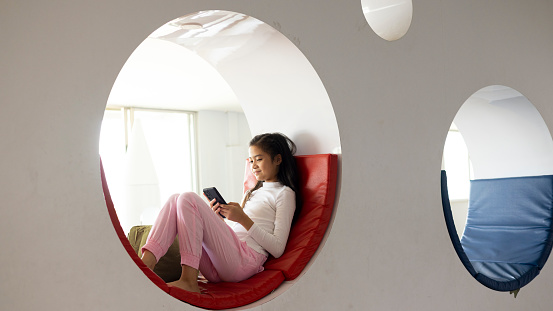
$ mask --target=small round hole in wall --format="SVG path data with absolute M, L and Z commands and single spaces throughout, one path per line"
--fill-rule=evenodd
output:
M 178 139 L 190 145 L 197 144 L 195 151 L 184 151 L 182 158 L 187 156 L 198 161 L 182 177 L 190 180 L 191 190 L 200 194 L 202 188 L 210 186 L 221 188 L 231 185 L 242 187 L 246 156 L 240 155 L 238 149 L 247 153 L 247 146 L 241 146 L 242 136 L 236 132 L 247 132 L 247 142 L 255 134 L 267 132 L 283 132 L 297 144 L 298 165 L 323 160 L 324 165 L 316 164 L 312 168 L 328 168 L 327 184 L 320 186 L 329 188 L 327 199 L 334 203 L 338 179 L 338 157 L 329 153 L 341 149 L 337 124 L 333 109 L 323 84 L 309 62 L 294 44 L 283 35 L 263 22 L 240 13 L 212 10 L 193 13 L 171 21 L 153 32 L 136 50 L 125 65 L 113 87 L 104 121 L 108 119 L 109 108 L 129 119 L 119 127 L 131 133 L 124 158 L 133 150 L 150 164 L 134 166 L 146 169 L 144 174 L 138 174 L 138 169 L 131 170 L 134 176 L 151 189 L 158 175 L 150 141 L 141 130 L 146 124 L 134 120 L 140 114 L 159 114 L 151 118 L 159 121 L 153 128 L 161 128 L 176 119 L 182 130 L 192 129 L 197 132 Z M 238 286 L 226 285 L 227 291 L 219 291 L 216 284 L 205 284 L 206 290 L 220 295 L 201 296 L 169 287 L 148 269 L 143 269 L 144 273 L 161 288 L 176 298 L 197 306 L 208 308 L 231 308 L 249 304 L 253 306 L 274 297 L 263 298 L 279 287 L 279 293 L 290 286 L 309 266 L 282 268 L 277 259 L 265 263 L 265 270 Z M 130 229 L 129 237 L 137 239 L 141 229 L 131 230 L 131 226 L 143 224 L 146 217 L 130 219 L 123 230 L 115 213 L 116 205 L 108 203 L 108 209 L 121 240 L 128 250 L 133 248 L 138 253 L 140 246 L 131 245 L 125 236 Z M 158 59 L 170 56 L 175 58 L 185 57 L 201 63 L 199 72 L 190 73 L 191 64 L 179 66 L 153 64 Z M 203 174 L 203 169 L 210 169 L 214 160 L 233 168 L 228 173 L 229 178 L 208 179 Z M 325 220 L 315 231 L 313 243 L 323 245 L 326 238 L 325 229 L 331 224 L 333 204 L 319 218 Z M 196 95 L 201 87 L 206 98 L 199 97 L 194 100 L 184 94 L 191 86 Z M 173 78 L 165 80 L 159 88 L 145 93 L 156 81 L 169 74 Z M 150 198 L 155 197 L 154 191 L 143 187 L 133 192 Z M 224 145 L 222 152 L 212 152 L 206 148 L 216 141 Z M 236 197 L 223 190 L 223 195 L 228 201 L 241 202 L 241 191 Z M 155 200 L 140 199 L 152 206 L 148 218 L 155 218 Z M 105 165 L 106 172 L 105 192 L 109 193 L 110 169 Z M 133 58 L 143 57 L 141 67 L 132 69 Z M 213 125 L 225 124 L 217 133 L 213 133 Z M 142 264 L 137 254 L 129 252 L 137 264 Z M 128 130 L 130 121 L 138 124 L 138 129 Z M 226 107 L 223 112 L 213 113 L 214 107 Z M 163 48 L 165 54 L 156 53 L 154 47 Z M 167 199 L 161 192 L 159 206 Z M 290 242 L 294 233 L 293 226 L 288 245 L 295 245 Z M 315 248 L 309 256 L 316 257 Z M 128 91 L 120 91 L 126 84 Z M 121 141 L 126 135 L 118 135 Z M 125 104 L 125 100 L 136 105 Z M 308 178 L 309 168 L 304 176 Z M 235 159 L 239 164 L 234 168 Z M 202 169 L 202 163 L 208 166 Z M 235 291 L 247 291 L 240 294 Z
M 368 23 L 375 33 L 382 38 L 388 41 L 394 41 L 403 37 L 407 32 L 411 24 L 413 12 L 412 0 L 361 0 L 361 3 L 364 15 Z
M 511 291 L 520 289 L 537 276 L 551 252 L 551 235 L 553 203 L 553 140 L 541 115 L 525 96 L 510 87 L 495 85 L 481 89 L 467 99 L 456 115 L 449 133 L 444 152 L 442 176 L 442 200 L 446 222 L 450 236 L 461 261 L 473 277 L 485 286 L 498 291 Z M 453 172 L 460 168 L 466 172 Z M 471 190 L 463 189 L 469 184 Z M 449 170 L 453 179 L 449 181 Z

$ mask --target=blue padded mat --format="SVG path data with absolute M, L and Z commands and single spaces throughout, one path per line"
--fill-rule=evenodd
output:
M 533 268 L 537 267 L 550 235 L 553 195 L 553 176 L 534 176 L 524 177 L 475 180 L 471 181 L 471 189 L 467 221 L 461 242 L 462 247 L 475 270 L 496 281 L 509 281 L 517 279 Z
M 553 203 L 553 176 L 542 176 L 479 180 L 471 181 L 471 194 L 467 225 L 461 243 L 456 231 L 448 195 L 446 171 L 441 171 L 442 205 L 447 228 L 455 250 L 466 269 L 478 282 L 491 289 L 501 291 L 508 291 L 522 288 L 537 276 L 548 258 L 553 247 L 552 209 Z

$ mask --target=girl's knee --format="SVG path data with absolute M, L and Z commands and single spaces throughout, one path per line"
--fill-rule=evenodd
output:
M 185 209 L 190 208 L 195 209 L 197 210 L 199 205 L 203 202 L 200 196 L 193 192 L 188 192 L 178 195 L 177 201 L 177 205 Z
M 201 199 L 196 193 L 192 192 L 186 192 L 177 195 L 178 199 L 178 201 L 186 201 L 191 203 L 195 203 L 198 199 L 202 200 Z
M 168 200 L 169 201 L 176 201 L 180 195 L 181 194 L 176 193 L 172 195 L 171 195 Z
M 188 214 L 204 215 L 208 212 L 212 212 L 212 211 L 208 203 L 203 200 L 199 195 L 193 192 L 187 192 L 179 195 L 177 201 L 177 210 L 181 215 Z

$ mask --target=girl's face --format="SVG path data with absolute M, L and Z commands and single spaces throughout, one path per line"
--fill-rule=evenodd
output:
M 279 170 L 279 166 L 282 162 L 282 158 L 280 154 L 276 155 L 274 159 L 271 159 L 271 156 L 260 148 L 254 145 L 249 147 L 249 160 L 251 164 L 251 168 L 253 173 L 258 181 L 274 182 L 278 181 L 277 175 Z

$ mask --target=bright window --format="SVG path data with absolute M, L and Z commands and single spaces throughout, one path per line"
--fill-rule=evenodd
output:
M 461 134 L 454 125 L 449 131 L 446 139 L 443 156 L 444 168 L 447 172 L 448 188 L 449 196 L 450 200 L 468 200 L 470 193 L 470 183 L 472 166 L 471 165 L 467 147 Z
M 112 198 L 124 231 L 128 232 L 133 225 L 152 224 L 163 203 L 171 194 L 191 191 L 198 192 L 196 161 L 195 122 L 195 113 L 183 111 L 153 110 L 134 108 L 123 108 L 119 109 L 106 109 L 100 136 L 100 152 Z

